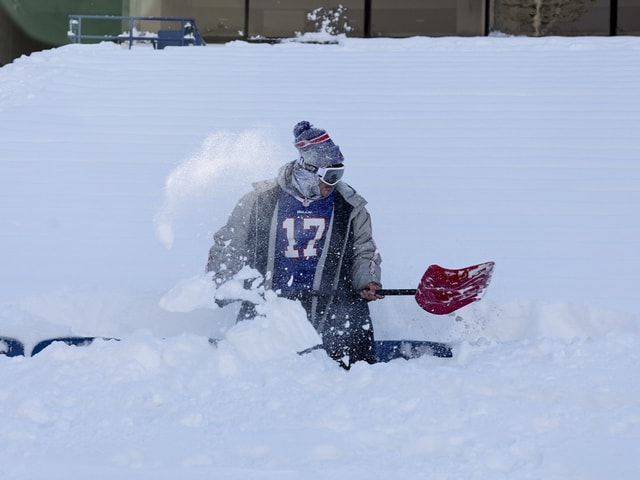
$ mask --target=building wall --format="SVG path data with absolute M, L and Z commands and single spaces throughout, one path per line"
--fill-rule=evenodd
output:
M 348 34 L 355 37 L 364 37 L 364 0 L 347 0 L 318 2 L 317 0 L 251 0 L 249 13 L 248 32 L 250 36 L 267 37 L 293 37 L 297 33 L 316 31 L 313 22 L 308 19 L 308 15 L 315 9 L 320 6 L 336 10 L 340 4 L 345 7 L 348 26 L 353 29 Z
M 162 15 L 177 15 L 194 16 L 201 32 L 209 41 L 215 41 L 216 37 L 227 38 L 275 38 L 292 37 L 299 33 L 317 31 L 314 22 L 308 19 L 308 15 L 318 7 L 336 9 L 340 5 L 346 8 L 346 18 L 349 29 L 348 36 L 364 37 L 369 27 L 372 36 L 387 37 L 404 37 L 420 35 L 485 35 L 485 0 L 283 0 L 249 0 L 249 13 L 245 15 L 245 0 L 162 0 Z M 370 5 L 370 25 L 366 25 L 365 10 Z
M 640 35 L 640 0 L 617 0 L 617 28 L 615 34 L 626 35 Z
M 245 38 L 245 0 L 216 0 L 215 4 L 215 8 L 211 8 L 211 0 L 191 0 L 193 15 L 196 20 L 202 35 L 208 38 L 233 39 L 240 39 Z
M 5 64 L 21 54 L 67 43 L 68 14 L 194 17 L 205 40 L 209 42 L 219 42 L 237 39 L 268 39 L 294 36 L 299 33 L 316 31 L 316 26 L 307 16 L 318 6 L 335 9 L 340 5 L 346 7 L 346 20 L 350 30 L 347 35 L 357 37 L 462 36 L 482 36 L 494 31 L 520 35 L 532 35 L 536 33 L 527 18 L 526 8 L 518 14 L 514 14 L 514 5 L 530 5 L 539 0 L 18 0 L 0 0 L 0 62 Z M 575 19 L 554 22 L 543 35 L 640 35 L 640 0 L 572 0 L 571 5 L 583 4 L 587 7 L 585 12 Z M 116 23 L 96 21 L 87 27 L 106 33 L 121 33 L 123 26 Z M 157 23 L 139 23 L 135 28 L 153 31 L 159 28 Z M 560 0 L 541 0 L 546 4 Z M 612 12 L 612 4 L 618 9 Z
M 485 34 L 485 0 L 377 0 L 372 2 L 371 29 L 371 37 L 400 37 L 424 35 L 429 36 L 481 36 Z
M 640 35 L 640 0 L 573 0 L 572 5 L 584 4 L 588 11 L 573 21 L 557 21 L 546 31 L 545 35 Z M 489 0 L 490 4 L 489 11 L 489 31 L 499 31 L 512 34 L 532 35 L 533 31 L 531 24 L 523 23 L 517 19 L 512 7 L 513 3 L 532 4 L 535 0 Z M 553 2 L 558 0 L 544 0 L 544 2 Z

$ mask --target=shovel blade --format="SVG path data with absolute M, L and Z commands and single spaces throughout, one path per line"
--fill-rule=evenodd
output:
M 416 291 L 415 297 L 416 301 L 423 309 L 432 314 L 441 315 L 451 313 L 463 307 L 480 299 L 490 282 L 494 267 L 494 262 L 487 262 L 459 269 L 449 269 L 436 265 L 431 265 L 426 271 Z

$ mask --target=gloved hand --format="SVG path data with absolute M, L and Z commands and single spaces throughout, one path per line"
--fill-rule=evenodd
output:
M 372 301 L 384 298 L 384 296 L 376 294 L 376 291 L 382 288 L 382 284 L 375 282 L 370 282 L 365 288 L 360 291 L 360 296 L 364 299 L 368 301 Z

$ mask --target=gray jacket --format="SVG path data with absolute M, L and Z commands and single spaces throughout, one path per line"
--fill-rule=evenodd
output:
M 381 259 L 372 236 L 371 218 L 365 207 L 367 202 L 348 184 L 340 181 L 336 186 L 336 198 L 332 218 L 325 242 L 325 247 L 319 260 L 312 289 L 328 294 L 314 300 L 311 318 L 315 318 L 315 312 L 325 312 L 336 296 L 351 294 L 362 289 L 370 282 L 381 282 Z M 277 208 L 277 202 L 281 189 L 294 195 L 289 182 L 294 161 L 282 167 L 276 178 L 253 184 L 254 189 L 238 202 L 227 222 L 214 236 L 214 243 L 210 250 L 206 270 L 214 272 L 218 281 L 227 281 L 245 265 L 257 269 L 265 278 L 265 288 L 271 288 L 270 279 L 274 266 Z

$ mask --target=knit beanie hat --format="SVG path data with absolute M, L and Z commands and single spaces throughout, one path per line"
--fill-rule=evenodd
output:
M 343 163 L 344 159 L 342 154 L 338 146 L 334 144 L 329 135 L 325 130 L 313 127 L 308 121 L 301 121 L 294 126 L 293 132 L 295 140 L 294 143 L 300 154 L 302 161 L 316 166 L 317 167 L 324 168 Z

